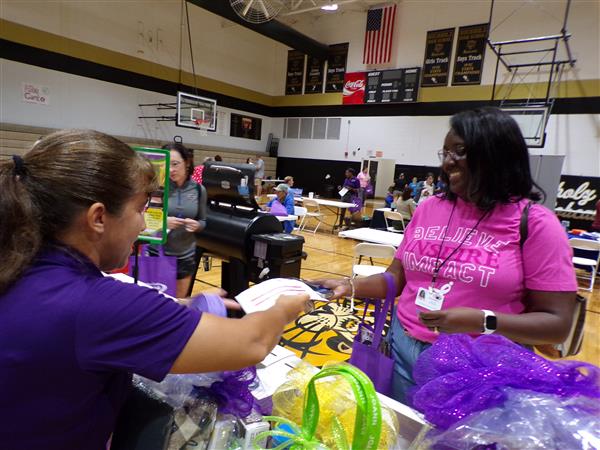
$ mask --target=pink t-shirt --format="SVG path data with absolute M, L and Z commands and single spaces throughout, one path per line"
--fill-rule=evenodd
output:
M 370 179 L 370 175 L 366 174 L 365 173 L 361 171 L 357 176 L 358 179 L 360 183 L 360 187 L 362 188 L 366 188 L 369 183 Z
M 525 290 L 577 292 L 577 284 L 572 263 L 572 253 L 567 236 L 555 215 L 545 207 L 535 204 L 530 208 L 528 222 L 528 236 L 521 251 L 519 230 L 522 210 L 529 200 L 519 202 L 500 205 L 485 217 L 454 254 L 441 267 L 435 285 L 438 289 L 452 280 L 453 285 L 446 295 L 442 308 L 470 307 L 504 313 L 519 314 L 524 310 L 523 297 Z M 447 228 L 454 202 L 442 199 L 439 195 L 428 199 L 418 206 L 410 223 L 406 229 L 403 241 L 396 253 L 396 258 L 402 261 L 407 283 L 399 299 L 397 311 L 398 317 L 409 334 L 418 340 L 432 342 L 436 340 L 437 335 L 426 328 L 418 319 L 418 312 L 424 310 L 415 304 L 418 288 L 431 286 L 434 265 L 443 239 L 440 263 L 446 259 L 459 245 L 482 216 L 482 212 L 473 205 L 458 198 L 450 224 Z

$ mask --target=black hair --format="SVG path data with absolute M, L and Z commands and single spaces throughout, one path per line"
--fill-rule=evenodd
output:
M 463 140 L 467 157 L 466 161 L 469 172 L 469 183 L 467 195 L 481 210 L 489 210 L 499 203 L 505 203 L 526 198 L 536 201 L 540 200 L 542 191 L 533 181 L 530 170 L 528 149 L 519 127 L 515 120 L 507 113 L 495 107 L 484 107 L 466 111 L 453 115 L 450 121 L 451 130 Z M 442 171 L 442 180 L 445 184 L 444 193 L 446 199 L 455 200 L 457 195 L 450 191 L 448 175 Z M 534 185 L 540 192 L 533 191 Z
M 412 188 L 406 186 L 402 192 L 402 200 L 407 201 L 412 195 Z
M 193 154 L 193 150 L 191 150 L 186 147 L 180 142 L 172 142 L 174 143 L 167 144 L 162 147 L 162 149 L 176 151 L 180 154 L 187 168 L 187 179 L 192 175 L 194 168 Z
M 353 175 L 351 176 L 356 176 L 356 170 L 353 168 L 348 168 L 345 170 L 349 172 Z
M 222 161 L 222 157 L 221 156 L 217 154 L 216 156 L 215 154 L 214 161 L 220 162 Z

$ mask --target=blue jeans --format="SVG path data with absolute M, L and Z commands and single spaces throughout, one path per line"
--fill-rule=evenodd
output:
M 415 385 L 412 373 L 414 365 L 416 361 L 422 352 L 431 346 L 431 344 L 419 341 L 407 335 L 404 330 L 397 317 L 396 310 L 393 314 L 391 333 L 391 343 L 392 357 L 394 361 L 394 367 L 392 393 L 392 397 L 401 403 L 408 404 L 407 395 L 408 390 Z

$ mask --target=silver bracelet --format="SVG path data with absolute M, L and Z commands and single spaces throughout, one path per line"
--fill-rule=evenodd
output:
M 346 278 L 351 288 L 351 294 L 350 299 L 354 299 L 355 297 L 355 287 L 353 278 L 350 278 L 348 277 Z

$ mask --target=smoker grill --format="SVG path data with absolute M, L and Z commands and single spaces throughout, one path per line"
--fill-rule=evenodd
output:
M 203 184 L 207 192 L 208 203 L 206 227 L 197 237 L 198 247 L 222 259 L 221 287 L 232 297 L 248 288 L 250 281 L 256 282 L 275 277 L 300 277 L 301 258 L 306 256 L 301 250 L 305 239 L 301 236 L 284 234 L 282 225 L 275 216 L 259 212 L 259 208 L 254 199 L 254 165 L 217 162 L 204 163 Z

